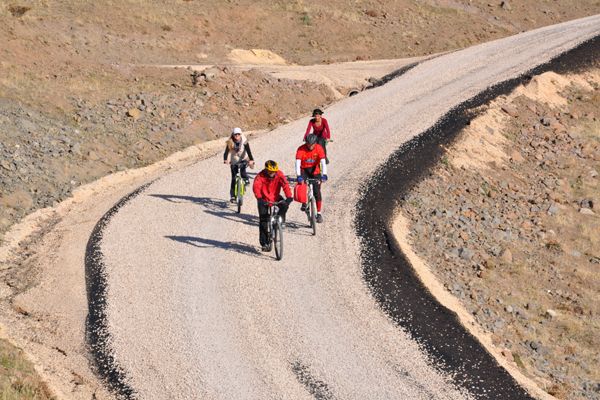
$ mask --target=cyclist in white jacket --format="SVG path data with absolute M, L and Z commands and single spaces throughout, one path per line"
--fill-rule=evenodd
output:
M 250 182 L 246 171 L 246 167 L 254 168 L 254 161 L 248 140 L 239 127 L 235 127 L 232 131 L 230 137 L 227 141 L 224 153 L 224 164 L 230 164 L 231 171 L 230 200 L 232 203 L 236 202 L 235 191 L 235 182 L 238 169 L 240 170 L 242 178 L 247 186 Z

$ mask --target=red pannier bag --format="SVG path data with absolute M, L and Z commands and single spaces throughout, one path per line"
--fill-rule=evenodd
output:
M 305 183 L 299 183 L 295 185 L 294 190 L 294 199 L 296 202 L 305 203 L 307 202 L 307 184 Z

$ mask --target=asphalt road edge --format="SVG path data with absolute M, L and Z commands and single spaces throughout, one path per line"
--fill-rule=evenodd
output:
M 357 204 L 355 222 L 357 234 L 361 242 L 361 259 L 364 279 L 378 303 L 392 320 L 414 338 L 437 368 L 450 376 L 455 385 L 466 390 L 476 398 L 495 399 L 527 399 L 532 397 L 496 360 L 476 338 L 461 323 L 456 313 L 442 306 L 420 279 L 395 239 L 393 226 L 400 199 L 439 162 L 445 151 L 445 147 L 452 143 L 460 130 L 476 116 L 475 108 L 511 91 L 520 84 L 528 81 L 534 76 L 551 70 L 560 73 L 573 72 L 585 69 L 600 57 L 600 36 L 596 36 L 515 78 L 500 83 L 489 88 L 451 110 L 433 126 L 405 144 L 384 162 L 378 172 L 367 179 L 366 186 L 368 190 L 364 191 Z
M 97 373 L 109 388 L 119 398 L 133 399 L 137 396 L 130 384 L 125 372 L 119 365 L 114 355 L 111 343 L 106 312 L 107 284 L 106 274 L 101 249 L 101 244 L 104 230 L 113 216 L 124 206 L 134 198 L 142 193 L 153 181 L 139 187 L 135 190 L 122 198 L 97 222 L 87 243 L 85 255 L 85 272 L 88 306 L 88 314 L 86 320 L 86 337 L 90 352 L 93 357 L 93 364 Z

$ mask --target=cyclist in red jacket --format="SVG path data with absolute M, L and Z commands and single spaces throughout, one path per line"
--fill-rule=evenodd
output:
M 331 132 L 328 123 L 326 119 L 322 117 L 323 111 L 317 108 L 313 110 L 312 116 L 313 118 L 309 121 L 304 137 L 304 142 L 311 132 L 316 135 L 318 139 L 317 142 L 323 149 L 325 154 L 326 163 L 330 163 L 327 157 L 327 151 L 326 146 L 327 142 L 331 140 Z
M 321 213 L 322 204 L 321 185 L 321 181 L 325 181 L 328 179 L 327 174 L 327 167 L 325 153 L 322 147 L 317 143 L 318 139 L 316 135 L 311 134 L 306 137 L 306 143 L 299 147 L 296 154 L 296 168 L 297 182 L 301 183 L 307 178 L 319 179 L 319 182 L 313 185 L 313 193 L 316 201 L 317 211 L 316 221 L 320 223 L 324 222 Z M 307 204 L 303 204 L 301 209 L 305 212 Z
M 259 222 L 259 240 L 262 247 L 262 251 L 271 251 L 268 235 L 269 213 L 268 208 L 269 202 L 277 202 L 283 199 L 280 193 L 282 189 L 286 198 L 284 203 L 279 205 L 279 214 L 285 223 L 286 213 L 293 199 L 292 193 L 287 179 L 284 173 L 278 169 L 278 164 L 274 161 L 270 160 L 265 163 L 265 168 L 255 177 L 253 185 L 253 191 L 258 202 Z

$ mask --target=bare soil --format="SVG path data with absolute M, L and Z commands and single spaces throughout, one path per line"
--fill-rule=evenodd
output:
M 508 96 L 493 102 L 460 136 L 431 176 L 419 183 L 403 203 L 402 211 L 410 220 L 410 242 L 448 292 L 458 298 L 483 329 L 490 333 L 492 341 L 504 357 L 528 376 L 533 377 L 547 393 L 562 399 L 600 399 L 600 377 L 597 366 L 600 361 L 600 305 L 598 301 L 600 253 L 598 203 L 600 196 L 600 125 L 597 114 L 600 104 L 600 69 L 579 75 L 563 76 L 548 72 Z
M 337 96 L 330 86 L 303 79 L 294 81 L 258 70 L 245 72 L 229 66 L 243 62 L 262 64 L 265 57 L 253 60 L 236 58 L 237 50 L 268 49 L 268 64 L 309 64 L 425 56 L 460 48 L 523 31 L 600 12 L 599 0 L 582 0 L 575 3 L 550 1 L 505 2 L 437 0 L 384 2 L 366 0 L 350 3 L 343 1 L 211 1 L 182 0 L 165 7 L 163 2 L 134 0 L 118 1 L 25 0 L 0 3 L 0 220 L 0 238 L 10 227 L 35 210 L 58 204 L 84 184 L 114 172 L 149 164 L 190 145 L 225 135 L 234 124 L 248 130 L 265 129 L 306 114 L 315 106 L 326 106 Z M 36 284 L 35 256 L 24 241 L 19 259 L 24 262 L 18 272 L 0 280 L 0 297 Z M 168 64 L 203 64 L 220 66 L 195 86 L 189 70 L 156 68 Z M 73 376 L 74 387 L 81 387 L 81 376 Z

